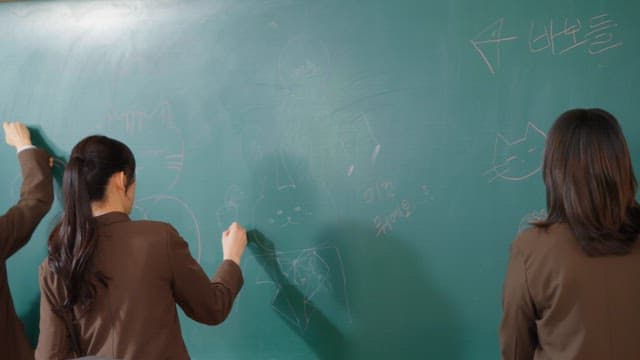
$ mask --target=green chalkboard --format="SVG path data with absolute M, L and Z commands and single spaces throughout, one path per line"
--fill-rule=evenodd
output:
M 638 3 L 629 1 L 476 1 L 234 0 L 164 1 L 41 1 L 0 3 L 0 113 L 3 120 L 21 120 L 37 128 L 62 159 L 80 138 L 99 132 L 129 143 L 139 162 L 136 207 L 132 217 L 170 221 L 189 242 L 191 251 L 208 273 L 213 273 L 221 258 L 219 235 L 229 222 L 236 219 L 254 230 L 242 265 L 246 283 L 228 320 L 219 327 L 202 326 L 182 316 L 182 331 L 194 359 L 416 359 L 491 359 L 499 357 L 497 333 L 502 283 L 511 239 L 530 220 L 544 215 L 544 190 L 539 171 L 546 132 L 557 115 L 572 107 L 605 107 L 619 118 L 635 154 L 640 143 L 637 100 L 640 89 Z M 18 311 L 33 341 L 37 338 L 38 310 L 37 266 L 46 255 L 46 236 L 60 211 L 59 200 L 28 245 L 8 262 L 10 284 Z M 6 207 L 18 198 L 19 173 L 13 149 L 0 147 L 0 202 Z

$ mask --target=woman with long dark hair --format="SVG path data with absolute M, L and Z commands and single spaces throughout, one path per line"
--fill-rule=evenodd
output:
M 602 109 L 576 109 L 564 113 L 557 119 L 549 133 L 544 156 L 543 177 L 546 188 L 548 215 L 545 220 L 535 223 L 533 227 L 520 233 L 513 243 L 503 291 L 503 317 L 500 330 L 502 359 L 640 359 L 640 246 L 637 240 L 640 229 L 640 208 L 635 198 L 637 186 L 626 141 L 615 117 Z
M 193 319 L 206 324 L 218 324 L 226 318 L 243 281 L 239 263 L 246 244 L 246 232 L 239 224 L 233 223 L 222 235 L 223 261 L 211 281 L 189 253 L 187 244 L 169 224 L 150 221 L 131 221 L 128 216 L 133 206 L 135 193 L 135 159 L 129 148 L 119 141 L 103 136 L 89 136 L 73 147 L 63 178 L 64 213 L 49 237 L 48 257 L 40 267 L 41 306 L 40 333 L 36 355 L 37 359 L 60 359 L 83 355 L 93 355 L 124 359 L 189 359 L 180 331 L 176 303 Z

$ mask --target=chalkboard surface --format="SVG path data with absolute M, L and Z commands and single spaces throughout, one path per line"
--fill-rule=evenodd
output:
M 171 222 L 188 241 L 193 255 L 210 275 L 221 261 L 220 232 L 234 219 L 254 230 L 242 265 L 246 283 L 228 320 L 219 327 L 203 326 L 182 316 L 181 323 L 187 347 L 194 359 L 410 359 L 490 359 L 499 357 L 497 333 L 502 283 L 511 239 L 527 222 L 545 215 L 544 189 L 539 172 L 546 133 L 557 114 L 574 107 L 604 107 L 619 117 L 635 155 L 639 151 L 638 96 L 640 89 L 638 3 L 627 1 L 473 1 L 366 1 L 344 0 L 310 1 L 177 1 L 71 1 L 2 3 L 0 9 L 0 110 L 2 120 L 21 120 L 37 129 L 62 160 L 83 136 L 100 132 L 128 143 L 139 161 L 136 208 L 131 216 Z M 46 237 L 60 211 L 60 197 L 30 243 L 8 262 L 11 287 L 18 311 L 32 340 L 37 339 L 38 301 L 37 266 L 46 255 Z M 0 203 L 7 207 L 17 199 L 20 180 L 14 151 L 6 145 L 1 151 Z

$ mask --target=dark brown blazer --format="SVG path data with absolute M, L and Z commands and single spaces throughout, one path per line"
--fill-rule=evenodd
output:
M 636 242 L 630 254 L 622 256 L 588 257 L 582 251 L 578 242 L 565 224 L 556 224 L 547 231 L 535 228 L 524 231 L 514 240 L 504 286 L 503 301 L 504 313 L 500 329 L 502 359 L 548 359 L 615 360 L 640 359 L 640 242 Z
M 113 212 L 96 217 L 98 245 L 94 257 L 95 267 L 109 278 L 108 288 L 98 286 L 97 296 L 91 308 L 84 314 L 75 312 L 81 348 L 86 354 L 121 359 L 189 359 L 181 333 L 176 304 L 180 306 L 189 317 L 199 322 L 213 325 L 222 322 L 230 312 L 233 302 L 243 283 L 241 271 L 237 264 L 229 260 L 223 261 L 211 281 L 192 257 L 187 244 L 169 224 L 150 221 L 131 221 L 125 213 Z M 66 328 L 62 319 L 55 313 L 55 309 L 64 302 L 64 290 L 62 282 L 50 271 L 46 259 L 40 267 L 41 306 L 40 311 L 40 335 L 35 355 L 37 359 L 62 359 L 67 357 L 69 347 Z
M 27 243 L 38 224 L 50 208 L 53 200 L 53 195 L 51 171 L 48 164 L 49 157 L 45 151 L 37 149 L 26 149 L 18 154 L 23 180 L 20 195 L 20 200 L 0 218 L 0 358 L 14 360 L 33 359 L 33 350 L 26 337 L 22 324 L 15 311 L 7 280 L 6 260 Z

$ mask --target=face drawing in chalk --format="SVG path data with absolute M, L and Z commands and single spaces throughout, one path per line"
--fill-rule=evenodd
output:
M 265 230 L 274 230 L 287 228 L 291 226 L 302 225 L 309 221 L 313 214 L 306 198 L 306 193 L 310 186 L 307 181 L 301 181 L 295 178 L 295 174 L 291 174 L 287 172 L 277 171 L 275 179 L 275 187 L 268 187 L 264 193 L 259 197 L 255 210 L 257 215 L 262 219 L 261 224 Z
M 296 205 L 292 208 L 278 209 L 275 212 L 274 216 L 268 219 L 269 224 L 275 224 L 281 227 L 286 227 L 292 225 L 297 225 L 303 222 L 305 220 L 302 218 L 313 215 L 312 213 L 305 210 L 300 205 Z
M 483 174 L 490 177 L 489 182 L 492 182 L 498 178 L 510 181 L 518 181 L 527 179 L 541 170 L 544 148 L 546 137 L 545 133 L 529 122 L 527 126 L 523 137 L 513 140 L 506 139 L 501 133 L 496 134 L 496 139 L 494 147 L 493 166 Z
M 253 193 L 247 198 L 254 199 L 252 211 L 255 227 L 272 236 L 279 235 L 281 240 L 288 237 L 297 241 L 304 241 L 308 237 L 302 236 L 301 232 L 311 231 L 311 227 L 316 225 L 315 217 L 318 212 L 332 214 L 336 213 L 333 197 L 326 187 L 321 179 L 313 177 L 307 161 L 291 155 L 285 151 L 278 151 L 263 158 L 264 160 L 256 170 L 254 178 Z

